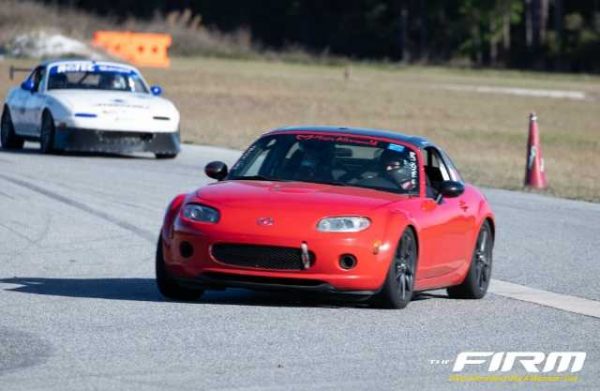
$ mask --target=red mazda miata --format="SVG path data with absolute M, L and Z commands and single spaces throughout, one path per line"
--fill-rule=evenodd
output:
M 157 248 L 156 277 L 159 290 L 167 298 L 178 300 L 195 300 L 206 290 L 239 287 L 254 289 L 289 289 L 330 293 L 369 299 L 373 304 L 390 308 L 404 308 L 418 291 L 446 288 L 450 298 L 482 299 L 490 283 L 495 226 L 493 214 L 486 199 L 479 190 L 465 182 L 446 153 L 427 139 L 378 130 L 330 127 L 293 127 L 277 129 L 265 134 L 248 148 L 230 170 L 223 162 L 212 162 L 205 167 L 206 174 L 218 181 L 193 192 L 175 197 L 167 210 Z

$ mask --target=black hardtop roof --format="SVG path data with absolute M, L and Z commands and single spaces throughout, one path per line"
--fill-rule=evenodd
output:
M 373 129 L 367 128 L 329 126 L 320 126 L 309 125 L 305 126 L 294 126 L 278 128 L 274 129 L 266 134 L 277 133 L 284 133 L 288 132 L 293 133 L 300 132 L 323 133 L 333 133 L 347 135 L 380 138 L 395 140 L 405 143 L 411 144 L 419 148 L 423 148 L 434 144 L 427 139 L 422 137 L 403 134 L 401 133 L 388 130 Z

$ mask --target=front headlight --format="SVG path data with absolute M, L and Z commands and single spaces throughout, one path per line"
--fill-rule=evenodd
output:
M 317 225 L 317 230 L 324 232 L 357 232 L 365 230 L 369 227 L 371 222 L 369 218 L 363 217 L 341 216 L 343 217 L 329 217 L 321 219 Z
M 182 214 L 185 218 L 187 218 L 191 220 L 203 222 L 216 223 L 219 221 L 220 215 L 219 211 L 213 208 L 204 205 L 196 204 L 188 204 L 183 207 Z

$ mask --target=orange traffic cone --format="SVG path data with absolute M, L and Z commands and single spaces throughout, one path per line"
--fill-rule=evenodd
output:
M 545 189 L 547 186 L 546 176 L 544 170 L 544 160 L 543 160 L 536 114 L 531 112 L 529 119 L 529 132 L 527 150 L 526 170 L 525 181 L 525 186 L 537 189 Z

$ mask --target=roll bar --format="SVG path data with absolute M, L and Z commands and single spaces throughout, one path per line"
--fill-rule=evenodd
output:
M 26 68 L 16 67 L 12 65 L 11 65 L 9 69 L 9 76 L 10 80 L 14 80 L 14 74 L 18 72 L 28 73 L 32 71 L 32 69 L 30 68 Z

